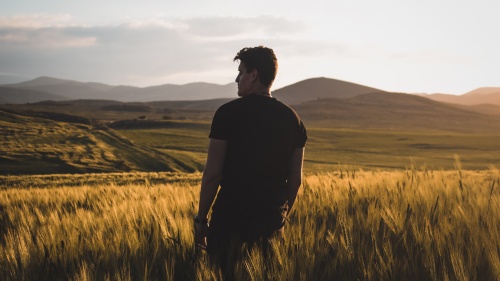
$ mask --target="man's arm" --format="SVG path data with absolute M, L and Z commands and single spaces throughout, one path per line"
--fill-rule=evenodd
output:
M 302 173 L 304 153 L 304 148 L 296 148 L 292 154 L 290 165 L 289 174 L 287 181 L 287 191 L 288 209 L 288 213 L 292 209 L 299 189 L 302 183 Z
M 222 175 L 227 146 L 226 140 L 210 139 L 208 150 L 207 160 L 203 174 L 201 186 L 200 197 L 198 212 L 198 218 L 203 219 L 207 218 L 209 210 L 216 196 L 221 177 Z
M 208 150 L 207 160 L 203 174 L 202 179 L 198 212 L 197 216 L 194 223 L 195 245 L 202 249 L 206 249 L 206 238 L 208 230 L 208 222 L 207 218 L 209 210 L 216 196 L 222 175 L 226 152 L 227 146 L 226 140 L 210 139 Z

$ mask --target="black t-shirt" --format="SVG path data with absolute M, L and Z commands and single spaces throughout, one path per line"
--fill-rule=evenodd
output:
M 307 139 L 306 129 L 296 112 L 276 99 L 256 94 L 252 94 L 224 104 L 215 112 L 209 137 L 227 141 L 227 149 L 220 189 L 214 204 L 212 218 L 219 216 L 228 220 L 241 220 L 254 221 L 281 211 L 286 204 L 286 185 L 292 153 L 297 148 L 304 147 Z

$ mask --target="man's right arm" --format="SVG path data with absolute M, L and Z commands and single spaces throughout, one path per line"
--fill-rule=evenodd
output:
M 218 190 L 223 170 L 227 146 L 227 140 L 210 139 L 207 156 L 207 160 L 203 174 L 202 179 L 198 212 L 197 216 L 201 219 L 206 219 L 209 212 L 209 210 L 213 203 Z
M 288 209 L 288 213 L 292 209 L 299 189 L 302 183 L 302 175 L 304 152 L 304 147 L 300 148 L 296 148 L 292 154 L 290 164 L 289 175 L 287 181 L 287 191 Z
M 222 175 L 226 152 L 227 146 L 226 140 L 210 139 L 208 150 L 207 160 L 203 174 L 202 179 L 198 212 L 195 222 L 194 226 L 195 228 L 195 245 L 202 249 L 206 249 L 206 237 L 208 229 L 208 220 L 207 216 L 216 196 Z

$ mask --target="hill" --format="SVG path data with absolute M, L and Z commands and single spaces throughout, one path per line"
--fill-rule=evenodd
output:
M 48 77 L 39 77 L 32 80 L 14 84 L 0 85 L 0 104 L 11 103 L 11 104 L 32 103 L 47 100 L 112 100 L 120 102 L 186 101 L 204 101 L 222 99 L 232 99 L 236 98 L 237 87 L 236 83 L 221 85 L 201 82 L 182 85 L 168 84 L 141 88 L 132 86 L 112 86 L 100 83 L 87 82 L 87 83 Z M 291 105 L 299 104 L 303 102 L 312 101 L 319 98 L 335 98 L 340 99 L 351 98 L 359 95 L 386 91 L 354 83 L 322 77 L 303 80 L 273 91 L 274 96 L 285 103 Z M 500 106 L 500 87 L 483 87 L 460 96 L 444 94 L 419 95 L 437 101 L 465 105 L 491 104 Z M 205 107 L 199 103 L 195 107 Z M 12 89 L 18 89 L 17 93 Z M 490 113 L 489 109 L 485 113 Z
M 211 119 L 216 109 L 221 105 L 232 99 L 214 99 L 212 100 L 178 101 L 167 101 L 147 102 L 143 103 L 139 102 L 131 102 L 127 103 L 123 102 L 108 100 L 78 100 L 56 101 L 46 101 L 29 104 L 8 104 L 0 105 L 0 109 L 8 110 L 35 111 L 54 112 L 82 116 L 87 118 L 108 121 L 142 118 L 153 119 L 176 119 L 207 120 Z
M 300 115 L 303 119 L 315 126 L 320 126 L 343 128 L 374 128 L 388 130 L 392 129 L 456 131 L 462 132 L 500 130 L 497 125 L 500 114 L 499 107 L 494 105 L 488 105 L 466 106 L 439 102 L 419 96 L 398 93 L 378 92 L 359 95 L 349 98 L 322 98 L 304 102 L 292 106 Z M 210 121 L 216 109 L 231 99 L 215 99 L 213 100 L 185 101 L 162 101 L 142 103 L 128 103 L 106 100 L 48 101 L 30 104 L 14 105 L 0 105 L 0 109 L 9 110 L 55 112 L 72 115 L 77 115 L 106 122 L 115 122 L 121 120 L 145 119 L 150 120 L 200 120 L 204 122 Z M 139 124 L 149 124 L 147 121 Z
M 276 98 L 285 103 L 291 105 L 299 104 L 303 102 L 310 101 L 320 98 L 335 98 L 339 99 L 350 98 L 358 95 L 377 92 L 384 92 L 381 90 L 377 89 L 349 82 L 327 78 L 314 78 L 305 80 L 296 83 L 279 89 L 273 92 L 273 94 Z
M 476 95 L 485 95 L 496 94 L 500 93 L 500 87 L 480 87 L 482 88 L 478 88 L 463 95 L 469 95 L 467 96 Z
M 38 102 L 46 100 L 60 101 L 65 99 L 64 97 L 57 95 L 48 93 L 43 91 L 26 89 L 18 88 L 12 88 L 0 86 L 0 104 L 8 104 L 29 103 Z
M 30 174 L 108 172 L 127 171 L 193 171 L 197 169 L 186 166 L 180 161 L 162 152 L 135 144 L 112 129 L 103 130 L 91 125 L 90 121 L 79 118 L 70 118 L 66 115 L 49 114 L 47 113 L 30 116 L 21 112 L 14 113 L 0 110 L 0 130 L 1 134 L 0 159 L 0 174 Z
M 222 98 L 236 98 L 237 87 L 236 83 L 232 83 L 225 85 L 220 85 L 208 83 L 189 83 L 191 84 L 179 85 L 168 84 L 143 88 L 127 87 L 113 87 L 105 93 L 107 99 L 129 102 L 171 101 L 178 100 L 184 101 L 187 100 L 202 100 Z
M 500 118 L 496 116 L 483 114 L 459 108 L 456 106 L 427 99 L 422 97 L 407 94 L 382 92 L 361 95 L 346 99 L 319 99 L 294 106 L 296 110 L 306 122 L 319 126 L 343 128 L 382 129 L 402 130 L 476 132 L 498 132 L 500 128 Z
M 477 112 L 478 113 L 491 115 L 500 116 L 500 105 L 486 104 L 479 104 L 475 105 L 456 105 L 457 107 L 465 110 Z
M 85 83 L 71 80 L 67 80 L 49 77 L 39 77 L 35 79 L 15 84 L 5 85 L 4 86 L 13 88 L 37 90 L 61 96 L 67 99 L 78 99 L 85 97 L 89 99 L 98 98 L 102 98 L 102 93 L 112 88 L 113 87 L 104 84 L 91 82 Z
M 500 87 L 482 87 L 469 92 L 462 95 L 436 94 L 426 95 L 424 96 L 433 100 L 438 101 L 457 104 L 464 105 L 471 105 L 490 104 L 500 106 Z
M 48 77 L 40 77 L 33 80 L 15 84 L 2 85 L 6 88 L 40 91 L 61 97 L 57 100 L 97 99 L 114 100 L 124 102 L 146 102 L 162 100 L 196 100 L 222 98 L 235 98 L 237 89 L 236 83 L 232 83 L 225 85 L 221 85 L 206 83 L 193 83 L 182 85 L 178 85 L 168 84 L 143 88 L 130 86 L 114 86 L 98 83 L 85 83 L 76 81 L 59 79 Z M 17 101 L 11 101 L 11 103 L 24 103 L 26 99 L 21 99 Z M 27 102 L 35 102 L 40 101 L 40 99 L 34 99 Z

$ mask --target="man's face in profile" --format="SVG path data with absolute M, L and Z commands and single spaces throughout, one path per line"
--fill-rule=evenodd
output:
M 252 86 L 254 72 L 255 70 L 248 73 L 246 68 L 243 62 L 242 61 L 239 65 L 238 70 L 238 75 L 235 80 L 238 84 L 238 96 L 243 97 L 249 94 L 250 94 Z

